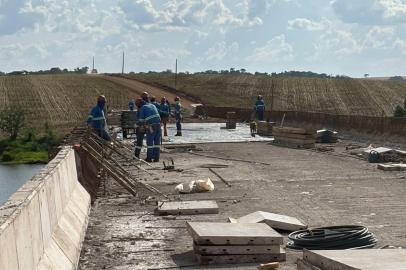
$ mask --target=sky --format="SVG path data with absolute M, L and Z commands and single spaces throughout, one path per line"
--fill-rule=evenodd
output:
M 232 68 L 271 73 L 289 70 L 311 71 L 321 73 L 361 77 L 365 74 L 372 76 L 383 76 L 406 75 L 406 0 L 183 0 L 0 0 L 0 71 L 9 72 L 15 70 L 37 70 L 58 67 L 72 69 L 76 67 L 91 66 L 93 55 L 96 60 L 96 68 L 101 72 L 121 72 L 122 51 L 126 54 L 125 72 L 174 70 L 178 58 L 178 72 L 227 69 Z

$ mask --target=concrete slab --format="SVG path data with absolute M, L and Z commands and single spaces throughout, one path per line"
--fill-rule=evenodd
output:
M 196 253 L 196 257 L 199 263 L 203 265 L 209 265 L 213 264 L 217 265 L 226 264 L 230 264 L 253 263 L 260 263 L 279 262 L 286 261 L 286 253 L 279 254 L 268 254 L 246 255 L 228 255 L 208 256 L 204 256 Z
M 57 244 L 53 241 L 51 241 L 49 246 L 46 250 L 44 256 L 45 254 L 46 258 L 44 265 L 42 262 L 44 260 L 41 260 L 40 267 L 37 268 L 42 269 L 51 269 L 66 270 L 70 270 L 75 269 L 76 266 L 69 260 Z
M 32 248 L 34 265 L 38 265 L 39 261 L 43 254 L 44 250 L 44 244 L 42 234 L 42 227 L 40 211 L 39 198 L 39 193 L 35 191 L 35 195 L 31 199 L 28 206 L 28 210 L 31 230 L 31 234 Z
M 301 259 L 298 259 L 297 262 L 297 270 L 323 270 Z
M 402 270 L 406 270 L 406 249 L 366 249 L 364 250 L 342 250 L 304 251 L 303 256 L 304 260 L 309 263 L 324 270 L 386 270 L 391 269 Z
M 238 223 L 264 223 L 273 228 L 282 230 L 291 231 L 295 231 L 307 228 L 307 225 L 306 225 L 296 218 L 284 215 L 276 214 L 268 212 L 261 211 L 257 211 L 252 213 L 234 220 Z
M 169 202 L 158 202 L 158 206 L 156 212 L 160 215 L 186 215 L 207 214 L 215 214 L 219 213 L 219 208 L 216 201 L 171 201 Z
M 406 171 L 406 164 L 378 164 L 377 167 L 378 169 L 386 171 Z
M 225 223 L 203 222 L 187 222 L 187 227 L 189 232 L 194 240 L 195 243 L 199 245 L 283 245 L 283 237 L 278 233 L 267 225 L 266 224 L 256 223 L 251 224 L 247 223 Z
M 8 226 L 3 229 L 0 233 L 0 245 L 1 249 L 0 254 L 0 269 L 18 269 L 18 260 L 15 237 L 14 228 L 12 224 L 8 224 Z
M 261 245 L 239 246 L 218 246 L 198 245 L 194 245 L 194 249 L 195 253 L 203 255 L 234 255 L 243 254 L 247 255 L 252 254 L 276 254 L 283 253 L 283 248 L 279 245 Z

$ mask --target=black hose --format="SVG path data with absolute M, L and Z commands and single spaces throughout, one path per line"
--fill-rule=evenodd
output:
M 342 226 L 336 226 L 316 228 L 297 231 L 288 235 L 289 241 L 286 246 L 293 249 L 323 250 L 355 249 L 370 248 L 376 245 L 377 240 L 373 234 L 364 226 L 352 225 L 346 225 Z

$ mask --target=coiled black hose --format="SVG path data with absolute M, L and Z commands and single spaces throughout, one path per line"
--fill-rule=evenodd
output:
M 364 226 L 352 225 L 345 225 L 343 226 L 338 226 L 324 227 L 312 229 L 302 230 L 291 233 L 288 237 L 290 241 L 287 243 L 287 247 L 294 249 L 324 250 L 355 249 L 370 248 L 376 245 L 377 240 L 373 234 Z

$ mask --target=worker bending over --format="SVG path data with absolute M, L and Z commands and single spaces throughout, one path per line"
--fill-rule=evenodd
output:
M 108 131 L 108 128 L 105 116 L 105 111 L 104 113 L 106 103 L 106 99 L 104 95 L 100 95 L 97 100 L 97 106 L 93 107 L 87 119 L 87 124 L 97 133 L 99 137 L 103 138 L 105 140 L 110 141 L 111 137 Z
M 159 162 L 160 155 L 161 133 L 161 128 L 160 124 L 161 120 L 157 108 L 151 103 L 146 103 L 143 96 L 144 103 L 140 108 L 138 121 L 140 126 L 144 126 L 146 130 L 147 140 L 147 155 L 146 162 Z
M 145 126 L 143 125 L 136 127 L 136 138 L 134 156 L 138 159 L 140 158 L 140 154 L 142 149 L 144 137 L 145 137 Z M 139 119 L 140 110 L 141 108 L 145 103 L 141 98 L 138 98 L 135 102 L 135 104 L 137 108 L 137 119 Z
M 261 95 L 258 95 L 257 100 L 255 104 L 254 109 L 256 113 L 256 117 L 258 121 L 263 121 L 264 119 L 265 104 Z
M 181 109 L 182 111 L 182 106 L 180 102 L 180 98 L 178 97 L 176 97 L 175 100 L 175 116 L 177 132 L 175 136 L 182 136 L 182 125 L 181 127 L 182 116 Z
M 164 134 L 164 136 L 168 136 L 167 129 L 167 124 L 169 119 L 170 113 L 170 107 L 165 97 L 164 96 L 161 100 L 161 102 L 159 105 L 159 113 L 161 118 L 161 122 L 163 126 Z

